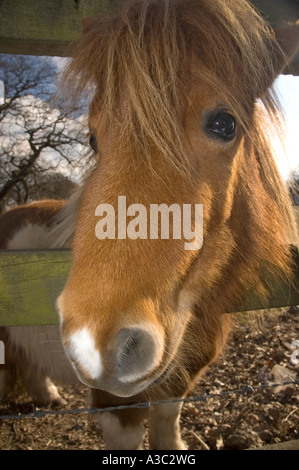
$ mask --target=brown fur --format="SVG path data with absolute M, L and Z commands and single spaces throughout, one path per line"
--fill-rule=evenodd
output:
M 64 206 L 66 202 L 61 200 L 43 200 L 41 201 L 37 201 L 30 204 L 26 204 L 14 207 L 1 214 L 0 219 L 0 248 L 5 250 L 7 244 L 22 227 L 29 223 L 43 226 L 45 225 L 50 226 L 56 213 Z

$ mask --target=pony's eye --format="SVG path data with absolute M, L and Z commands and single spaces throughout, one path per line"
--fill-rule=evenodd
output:
M 209 120 L 206 126 L 206 131 L 210 137 L 227 142 L 233 140 L 236 135 L 237 129 L 237 125 L 235 117 L 228 113 L 224 112 L 220 112 Z
M 89 137 L 89 144 L 92 149 L 95 153 L 98 153 L 97 141 L 94 133 L 92 131 Z

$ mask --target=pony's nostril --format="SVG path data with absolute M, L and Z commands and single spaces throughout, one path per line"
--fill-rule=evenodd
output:
M 118 345 L 120 348 L 118 355 L 117 355 L 120 362 L 126 362 L 126 358 L 137 356 L 143 353 L 144 351 L 143 338 L 143 334 L 141 330 L 133 329 L 131 330 L 126 328 L 120 331 L 118 335 Z
M 122 382 L 133 382 L 145 376 L 157 366 L 161 359 L 163 345 L 161 343 L 161 339 L 159 335 L 155 335 L 150 331 L 137 327 L 133 327 L 131 328 L 125 328 L 119 331 L 116 342 L 116 351 L 115 360 L 118 380 Z

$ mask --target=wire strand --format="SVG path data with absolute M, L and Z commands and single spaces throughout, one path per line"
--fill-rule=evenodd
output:
M 175 398 L 156 401 L 148 401 L 131 404 L 114 406 L 102 408 L 84 408 L 61 410 L 54 410 L 36 409 L 36 408 L 33 402 L 32 405 L 33 410 L 31 413 L 12 415 L 0 415 L 0 420 L 6 420 L 30 418 L 40 418 L 51 415 L 65 415 L 83 413 L 95 414 L 105 412 L 135 408 L 139 408 L 148 409 L 154 406 L 163 404 L 172 403 L 206 402 L 211 399 L 219 398 L 231 395 L 242 395 L 255 392 L 255 391 L 273 388 L 290 385 L 299 385 L 299 380 L 292 380 L 292 381 L 270 384 L 265 384 L 253 386 L 248 384 L 244 385 L 241 389 L 229 390 L 219 393 L 205 394 L 181 398 Z

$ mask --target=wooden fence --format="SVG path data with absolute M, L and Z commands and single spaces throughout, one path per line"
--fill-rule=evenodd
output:
M 104 11 L 114 8 L 124 0 L 5 0 L 0 0 L 0 53 L 47 55 L 61 56 L 65 54 L 66 47 L 77 35 L 80 31 L 82 18 L 89 17 Z M 288 22 L 295 22 L 298 18 L 298 0 L 250 0 L 254 5 L 274 28 L 282 26 Z M 299 52 L 291 65 L 292 73 L 299 74 Z
M 41 251 L 29 250 L 19 250 L 13 251 L 0 250 L 0 326 L 17 325 L 33 325 L 58 324 L 58 318 L 54 303 L 62 290 L 67 278 L 71 264 L 71 254 L 69 250 L 45 250 Z
M 55 302 L 65 284 L 71 265 L 71 250 L 55 250 L 29 251 L 20 250 L 12 251 L 0 250 L 0 326 L 25 325 L 49 325 L 58 323 L 58 317 L 55 307 Z M 271 287 L 268 301 L 263 303 L 257 297 L 253 291 L 242 304 L 236 305 L 233 311 L 237 312 L 299 305 L 299 259 L 298 252 L 294 250 L 294 260 L 296 265 L 294 283 L 290 285 L 284 282 L 276 282 L 268 280 Z

